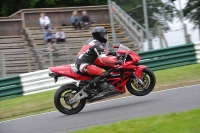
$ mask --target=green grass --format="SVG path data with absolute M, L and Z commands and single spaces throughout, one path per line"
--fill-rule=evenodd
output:
M 156 75 L 157 82 L 156 86 L 154 90 L 169 89 L 169 88 L 185 86 L 195 84 L 200 84 L 200 64 L 193 64 L 195 65 L 191 65 L 179 67 L 157 71 L 155 71 L 155 75 Z
M 36 94 L 21 97 L 10 99 L 0 101 L 0 121 L 2 121 L 19 117 L 35 114 L 50 111 L 56 110 L 53 101 L 55 90 L 52 91 L 44 92 Z M 172 88 L 174 87 L 178 87 L 187 85 L 198 84 L 200 83 L 200 64 L 194 64 L 196 65 L 191 65 L 162 70 L 158 71 L 155 71 L 155 73 L 157 80 L 156 86 L 154 90 L 155 91 Z M 121 96 L 123 96 L 130 95 L 131 94 L 127 93 L 126 94 Z
M 143 118 L 133 119 L 129 120 L 125 120 L 111 124 L 107 125 L 102 125 L 89 128 L 77 131 L 71 132 L 74 133 L 200 133 L 200 108 L 189 111 L 178 113 L 170 113 L 172 114 L 154 116 Z
M 9 119 L 24 116 L 31 115 L 33 114 L 45 112 L 55 110 L 54 104 L 53 101 L 55 90 L 52 91 L 44 92 L 36 94 L 10 99 L 0 101 L 0 121 Z

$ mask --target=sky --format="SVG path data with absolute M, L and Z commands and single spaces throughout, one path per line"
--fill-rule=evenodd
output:
M 169 32 L 165 33 L 164 34 L 165 37 L 167 41 L 169 47 L 170 46 L 174 46 L 178 45 L 185 44 L 185 40 L 184 35 L 183 26 L 181 22 L 177 20 L 173 20 L 175 21 L 173 23 L 169 23 L 169 25 L 171 30 Z M 187 31 L 191 36 L 191 41 L 194 42 L 199 42 L 200 40 L 199 36 L 199 32 L 198 29 L 192 30 L 193 26 L 194 26 L 193 24 L 188 21 L 190 20 L 184 20 L 184 24 L 185 23 L 187 27 Z M 152 42 L 153 42 L 153 48 L 156 49 L 160 48 L 159 39 L 159 38 L 155 37 L 157 38 L 154 38 Z M 183 9 L 185 7 L 187 2 L 189 1 L 187 0 L 179 0 L 181 1 L 181 5 Z M 179 9 L 180 9 L 179 5 L 178 0 L 177 0 L 174 2 L 178 10 Z M 144 46 L 145 46 L 144 49 L 147 50 L 148 50 L 148 43 L 146 42 L 145 41 Z M 163 2 L 169 1 L 167 0 L 163 0 Z
M 188 1 L 189 0 L 180 0 L 182 8 L 184 8 L 186 4 Z M 179 7 L 179 0 L 174 1 L 175 4 L 177 9 L 181 9 Z M 161 0 L 164 2 L 168 2 L 170 0 Z

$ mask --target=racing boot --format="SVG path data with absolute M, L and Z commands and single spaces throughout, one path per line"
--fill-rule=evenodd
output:
M 104 72 L 104 75 L 102 76 L 98 76 L 93 79 L 85 86 L 83 90 L 90 95 L 92 95 L 93 96 L 98 94 L 98 92 L 97 92 L 92 88 L 94 88 L 94 84 L 97 83 L 102 79 L 109 76 L 109 73 L 108 72 Z

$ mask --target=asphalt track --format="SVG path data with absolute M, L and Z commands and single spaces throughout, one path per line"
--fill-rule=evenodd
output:
M 140 117 L 149 116 L 157 114 L 164 114 L 172 112 L 178 112 L 192 109 L 196 108 L 200 108 L 200 85 L 191 86 L 151 93 L 146 96 L 140 97 L 131 96 L 114 100 L 86 105 L 84 109 L 78 114 L 72 115 L 64 115 L 57 111 L 36 115 L 22 118 L 13 120 L 5 121 L 0 123 L 0 133 L 66 133 L 71 131 L 80 129 L 96 125 L 110 123 L 121 120 Z

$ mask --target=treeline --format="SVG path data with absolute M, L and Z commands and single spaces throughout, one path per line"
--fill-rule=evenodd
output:
M 43 8 L 60 7 L 65 7 L 82 6 L 100 5 L 104 5 L 107 4 L 107 0 L 0 0 L 0 17 L 3 17 L 8 16 L 22 9 L 33 8 Z

